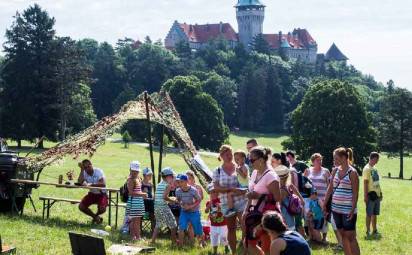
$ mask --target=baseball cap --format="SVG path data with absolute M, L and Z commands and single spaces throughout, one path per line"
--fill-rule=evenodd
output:
M 153 174 L 152 170 L 149 168 L 147 167 L 143 169 L 143 175 L 146 175 Z
M 168 167 L 167 167 L 163 169 L 162 168 L 161 175 L 164 176 L 168 176 L 173 175 L 174 177 L 175 173 L 173 169 L 172 168 Z
M 139 172 L 140 170 L 140 162 L 138 161 L 132 161 L 130 164 L 130 169 L 131 171 L 135 171 Z
M 183 174 L 178 174 L 176 178 L 176 180 L 181 181 L 187 181 L 188 179 L 187 175 Z

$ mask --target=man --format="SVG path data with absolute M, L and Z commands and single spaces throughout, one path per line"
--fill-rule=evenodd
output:
M 367 237 L 370 237 L 370 226 L 372 222 L 373 234 L 375 237 L 378 235 L 377 226 L 377 217 L 380 213 L 380 204 L 383 197 L 379 181 L 380 178 L 377 170 L 375 167 L 379 160 L 379 154 L 376 152 L 372 152 L 369 157 L 369 161 L 367 165 L 363 168 L 364 192 L 364 199 L 366 206 L 366 225 L 367 231 L 366 233 Z
M 257 140 L 253 138 L 251 139 L 249 139 L 246 144 L 246 148 L 248 152 L 245 162 L 249 167 L 249 170 L 250 168 L 252 172 L 253 171 L 250 160 L 249 153 L 253 147 L 259 146 L 258 145 Z
M 108 206 L 108 200 L 107 195 L 105 190 L 91 189 L 87 195 L 83 198 L 79 205 L 79 209 L 84 213 L 92 218 L 94 223 L 101 224 L 103 220 L 100 216 L 102 214 L 106 211 L 106 207 Z M 97 187 L 106 187 L 105 178 L 104 174 L 102 170 L 97 168 L 93 168 L 91 161 L 85 158 L 79 165 L 81 171 L 77 182 L 84 186 Z M 98 209 L 96 213 L 94 213 L 88 208 L 93 204 L 97 204 Z
M 291 169 L 291 180 L 292 184 L 296 186 L 301 194 L 305 201 L 305 211 L 309 210 L 308 209 L 310 198 L 310 189 L 307 182 L 305 183 L 308 179 L 303 176 L 308 167 L 304 162 L 296 160 L 296 157 L 294 152 L 290 150 L 286 152 L 286 158 L 289 164 L 289 168 Z M 304 225 L 303 220 L 305 215 L 296 215 L 295 218 L 295 225 L 296 229 L 301 235 L 305 237 L 305 234 L 309 234 L 308 223 L 306 218 Z

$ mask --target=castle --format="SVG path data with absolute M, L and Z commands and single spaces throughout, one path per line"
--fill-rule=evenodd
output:
M 326 54 L 317 54 L 318 47 L 316 42 L 307 30 L 298 28 L 288 33 L 267 34 L 263 33 L 263 24 L 265 16 L 265 5 L 258 0 L 239 0 L 235 7 L 238 26 L 238 34 L 229 23 L 203 24 L 204 25 L 180 23 L 176 20 L 173 24 L 165 39 L 165 47 L 169 49 L 175 48 L 176 44 L 182 41 L 188 42 L 191 49 L 196 50 L 200 49 L 211 40 L 217 38 L 222 38 L 226 40 L 233 49 L 240 43 L 249 50 L 251 49 L 254 39 L 258 35 L 262 34 L 269 46 L 271 51 L 283 55 L 290 59 L 296 59 L 308 63 L 315 63 L 319 58 L 323 61 L 334 60 L 346 62 L 347 58 L 337 47 L 334 43 Z

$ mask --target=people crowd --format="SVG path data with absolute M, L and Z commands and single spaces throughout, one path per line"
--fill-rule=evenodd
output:
M 333 151 L 334 166 L 329 170 L 323 166 L 321 154 L 315 153 L 310 157 L 311 166 L 298 160 L 294 152 L 274 152 L 269 148 L 258 145 L 256 139 L 250 139 L 246 145 L 247 153 L 241 150 L 233 151 L 230 145 L 222 145 L 219 151 L 219 160 L 221 164 L 213 172 L 212 181 L 206 189 L 208 196 L 204 195 L 202 187 L 196 183 L 195 173 L 191 170 L 178 174 L 168 166 L 161 171 L 161 180 L 154 191 L 151 181 L 153 173 L 149 168 L 144 169 L 140 178 L 140 163 L 134 160 L 130 165 L 130 174 L 127 180 L 127 190 L 126 223 L 132 240 L 141 240 L 141 219 L 147 213 L 153 218 L 154 227 L 151 242 L 155 244 L 161 230 L 165 228 L 170 229 L 170 241 L 180 247 L 187 245 L 187 240 L 193 244 L 197 241 L 199 247 L 204 247 L 209 238 L 214 254 L 218 254 L 219 246 L 223 246 L 225 254 L 237 254 L 241 250 L 246 254 L 284 254 L 311 254 L 309 243 L 328 244 L 328 229 L 331 224 L 338 242 L 336 249 L 342 249 L 345 255 L 356 255 L 360 253 L 356 230 L 358 207 L 359 177 L 354 165 L 352 149 L 341 147 Z M 377 217 L 380 213 L 380 204 L 383 197 L 379 181 L 379 175 L 375 166 L 379 160 L 379 154 L 373 151 L 363 171 L 364 191 L 364 200 L 366 207 L 366 237 L 381 235 L 377 229 Z M 107 197 L 104 192 L 91 190 L 79 205 L 80 210 L 91 217 L 95 223 L 99 223 L 107 205 Z M 93 167 L 89 160 L 84 160 L 81 164 L 80 183 L 97 187 L 105 187 L 105 178 L 102 170 Z M 98 211 L 94 214 L 88 207 L 92 204 L 98 204 Z M 202 219 L 202 211 L 207 214 L 207 221 Z M 203 211 L 201 207 L 204 198 L 206 206 Z

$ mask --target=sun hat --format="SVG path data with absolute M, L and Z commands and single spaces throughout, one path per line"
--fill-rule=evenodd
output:
M 140 162 L 138 161 L 132 161 L 130 164 L 130 170 L 133 171 L 139 172 L 140 170 Z
M 169 167 L 165 167 L 167 168 L 162 169 L 161 174 L 163 177 L 172 175 L 173 177 L 175 174 L 175 173 L 173 169 Z
M 280 178 L 287 177 L 290 172 L 290 169 L 285 166 L 281 165 L 277 167 L 274 170 L 276 173 Z
M 149 168 L 147 167 L 143 169 L 143 175 L 148 175 L 153 174 L 152 170 Z

